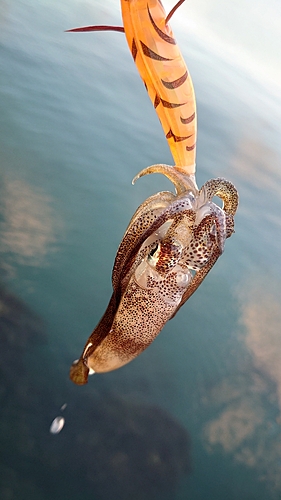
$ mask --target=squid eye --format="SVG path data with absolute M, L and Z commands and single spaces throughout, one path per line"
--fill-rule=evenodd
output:
M 147 260 L 149 264 L 153 267 L 155 267 L 157 263 L 159 256 L 160 247 L 159 243 L 156 243 L 152 248 L 149 253 L 147 257 Z
M 155 245 L 151 250 L 148 256 L 149 257 L 153 257 L 153 256 L 156 252 L 158 250 L 159 244 L 160 243 L 156 243 Z

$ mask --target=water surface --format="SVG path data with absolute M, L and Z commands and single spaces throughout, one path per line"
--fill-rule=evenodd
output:
M 116 250 L 134 209 L 151 194 L 172 186 L 159 175 L 146 177 L 131 187 L 131 180 L 139 170 L 154 163 L 173 163 L 159 123 L 136 70 L 122 33 L 66 34 L 63 29 L 91 23 L 120 24 L 119 2 L 43 2 L 23 1 L 0 3 L 0 140 L 1 196 L 0 241 L 2 285 L 1 314 L 3 341 L 1 438 L 4 452 L 1 464 L 1 499 L 20 499 L 83 498 L 137 498 L 133 485 L 138 484 L 138 498 L 165 498 L 161 473 L 154 490 L 146 490 L 157 470 L 174 480 L 173 499 L 279 499 L 281 492 L 281 436 L 280 432 L 281 384 L 280 295 L 281 285 L 280 240 L 281 179 L 280 162 L 281 102 L 277 88 L 224 51 L 222 45 L 185 28 L 184 17 L 174 21 L 173 27 L 193 78 L 198 106 L 197 185 L 220 175 L 234 182 L 241 196 L 235 234 L 226 243 L 225 252 L 202 286 L 167 326 L 149 349 L 134 362 L 115 372 L 93 377 L 87 387 L 74 387 L 68 380 L 68 370 L 104 310 L 111 293 L 111 270 Z M 58 436 L 51 436 L 48 427 L 66 401 L 65 427 Z M 143 484 L 134 469 L 122 476 L 130 456 L 138 472 L 142 466 Z M 188 467 L 180 466 L 183 456 L 179 442 L 186 442 Z M 142 431 L 147 439 L 147 457 L 136 437 Z M 150 448 L 157 424 L 156 414 L 162 430 L 153 445 L 158 453 Z M 166 447 L 169 457 L 178 456 L 176 467 L 158 451 Z M 87 465 L 101 460 L 107 472 Z M 88 443 L 84 442 L 83 428 L 87 429 Z M 111 442 L 119 443 L 117 451 L 109 446 Z M 113 490 L 104 488 L 109 481 Z M 139 445 L 139 454 L 132 453 Z

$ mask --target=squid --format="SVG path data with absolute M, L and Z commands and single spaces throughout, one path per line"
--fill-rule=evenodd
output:
M 225 242 L 234 232 L 234 218 L 238 205 L 238 194 L 234 185 L 226 179 L 218 178 L 209 180 L 199 189 L 195 183 L 197 122 L 195 95 L 191 78 L 169 23 L 171 17 L 184 0 L 180 0 L 167 16 L 160 0 L 121 0 L 123 27 L 113 26 L 91 26 L 73 29 L 67 31 L 103 31 L 112 30 L 124 32 L 133 58 L 162 126 L 174 160 L 175 165 L 157 164 L 145 168 L 133 178 L 133 183 L 142 176 L 154 173 L 161 173 L 173 183 L 176 192 L 163 191 L 152 195 L 142 203 L 133 216 L 124 235 L 117 252 L 112 273 L 112 295 L 105 313 L 87 341 L 79 359 L 73 362 L 70 371 L 70 379 L 79 386 L 87 383 L 89 374 L 107 372 L 120 368 L 134 359 L 149 346 L 167 323 L 198 288 L 224 250 Z M 216 205 L 214 197 L 221 198 L 222 206 Z

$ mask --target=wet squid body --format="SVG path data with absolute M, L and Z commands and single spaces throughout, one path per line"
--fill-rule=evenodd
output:
M 196 110 L 194 93 L 191 79 L 172 32 L 160 0 L 122 0 L 121 4 L 124 28 L 111 28 L 125 32 L 131 52 L 162 125 L 175 162 L 174 166 L 161 164 L 148 167 L 139 173 L 134 180 L 151 173 L 162 173 L 174 184 L 175 192 L 160 192 L 150 197 L 136 210 L 125 233 L 116 255 L 112 276 L 113 293 L 106 311 L 87 342 L 80 358 L 73 363 L 70 372 L 71 381 L 81 385 L 87 382 L 89 373 L 110 371 L 125 365 L 136 357 L 151 344 L 168 320 L 172 318 L 198 287 L 224 250 L 225 241 L 234 231 L 234 217 L 238 204 L 238 194 L 232 183 L 222 178 L 213 179 L 206 182 L 200 190 L 197 186 L 195 176 L 196 126 Z M 109 29 L 109 27 L 88 27 L 75 30 L 82 31 Z M 222 208 L 213 202 L 215 196 L 222 199 Z

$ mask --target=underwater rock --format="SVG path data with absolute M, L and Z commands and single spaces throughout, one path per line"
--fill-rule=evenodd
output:
M 169 500 L 173 497 L 180 479 L 190 473 L 190 440 L 186 429 L 165 411 L 158 407 L 129 401 L 104 390 L 104 386 L 78 394 L 74 387 L 69 388 L 68 377 L 56 379 L 58 384 L 49 383 L 56 375 L 52 363 L 46 363 L 46 349 L 34 350 L 34 343 L 42 343 L 45 339 L 42 323 L 22 302 L 4 288 L 0 288 L 0 343 L 2 360 L 0 370 L 0 398 L 1 402 L 0 433 L 1 448 L 0 471 L 0 498 L 4 500 L 34 498 L 41 500 L 56 498 L 94 500 L 154 500 L 158 498 Z M 55 438 L 49 434 L 50 416 L 54 402 L 63 398 L 68 401 L 67 424 L 63 432 L 57 434 Z M 44 366 L 43 376 L 35 376 L 37 367 Z M 65 402 L 60 411 L 67 406 Z
M 32 343 L 37 340 L 42 339 L 42 322 L 23 302 L 14 295 L 6 290 L 4 287 L 0 286 L 0 318 L 1 338 L 1 342 L 6 342 L 10 345 L 11 349 L 15 349 L 18 350 L 26 347 L 27 343 Z
M 191 471 L 190 456 L 190 441 L 187 431 L 170 415 L 158 407 L 132 403 L 113 396 L 103 396 L 97 399 L 93 398 L 92 405 L 87 398 L 87 404 L 82 405 L 75 409 L 72 416 L 77 421 L 71 423 L 69 418 L 68 432 L 64 432 L 60 439 L 60 444 L 52 442 L 53 452 L 50 447 L 45 457 L 47 461 L 56 452 L 56 459 L 53 463 L 58 472 L 63 470 L 72 476 L 79 475 L 84 484 L 84 488 L 89 490 L 97 500 L 107 500 L 111 498 L 118 500 L 140 499 L 153 500 L 161 494 L 161 499 L 171 498 L 180 479 Z
M 44 343 L 46 339 L 41 320 L 19 299 L 4 287 L 0 285 L 0 343 L 1 355 L 0 378 L 0 398 L 9 393 L 16 392 L 19 398 L 23 397 L 23 391 L 21 389 L 25 381 L 25 357 L 34 344 Z
M 1 353 L 0 376 L 0 402 L 1 406 L 0 427 L 0 443 L 1 447 L 0 468 L 0 498 L 4 500 L 23 500 L 30 498 L 44 499 L 34 478 L 34 465 L 32 461 L 38 454 L 36 449 L 38 438 L 36 427 L 38 418 L 36 411 L 39 401 L 37 389 L 34 384 L 32 376 L 29 372 L 27 356 L 32 356 L 33 349 L 36 357 L 35 348 L 46 341 L 42 321 L 19 299 L 7 290 L 4 286 L 0 285 L 0 345 Z

